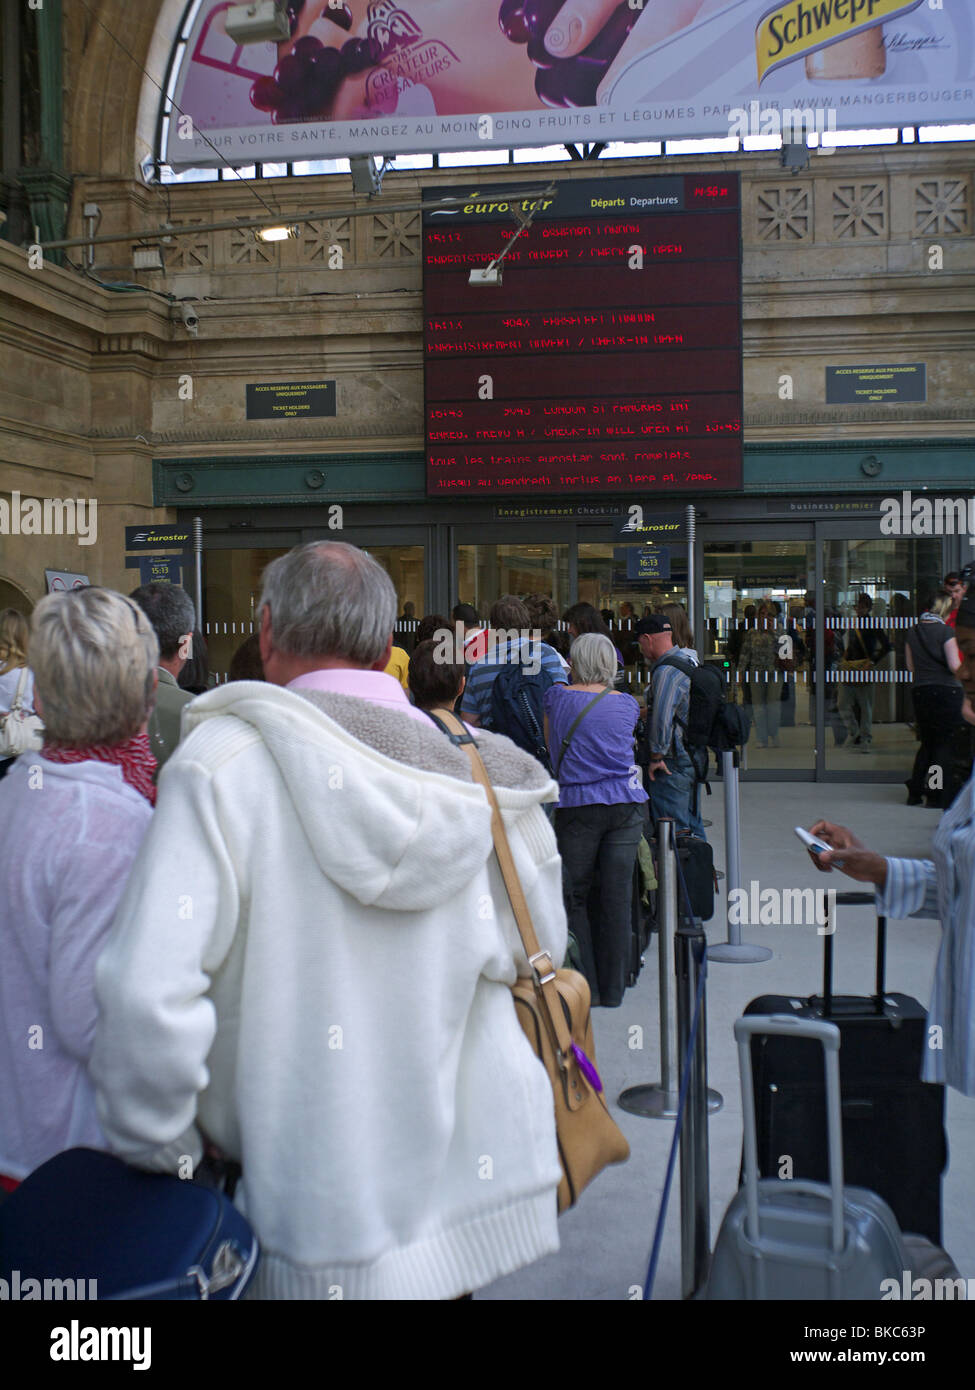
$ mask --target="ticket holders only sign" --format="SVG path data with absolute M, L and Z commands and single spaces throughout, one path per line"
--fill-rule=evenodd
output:
M 428 495 L 635 493 L 651 498 L 659 494 L 740 489 L 742 482 L 741 232 L 739 175 L 731 174 L 570 181 L 559 186 L 555 196 L 525 204 L 510 185 L 504 195 L 477 197 L 456 210 L 431 206 L 423 215 L 425 412 Z M 488 265 L 518 232 L 517 217 L 527 210 L 535 217 L 505 256 L 501 283 L 470 284 L 470 273 Z M 443 190 L 426 192 L 435 201 Z
M 830 404 L 913 403 L 926 401 L 926 364 L 922 363 L 904 364 L 826 366 L 826 402 Z
M 306 418 L 336 415 L 336 380 L 295 383 L 268 383 L 246 384 L 246 418 L 251 419 Z
M 692 0 L 564 0 L 292 0 L 287 9 L 291 34 L 277 43 L 227 35 L 227 0 L 201 0 L 178 71 L 165 146 L 166 162 L 178 169 L 282 161 L 596 141 L 779 133 L 801 121 L 814 131 L 970 120 L 975 89 L 975 0 Z

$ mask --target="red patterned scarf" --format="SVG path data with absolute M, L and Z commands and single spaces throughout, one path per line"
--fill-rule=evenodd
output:
M 42 754 L 45 759 L 57 763 L 73 763 L 92 760 L 119 765 L 125 781 L 156 806 L 156 787 L 152 780 L 158 762 L 150 751 L 148 732 L 134 736 L 124 743 L 111 746 L 96 745 L 84 747 L 66 746 L 55 743 L 45 743 Z

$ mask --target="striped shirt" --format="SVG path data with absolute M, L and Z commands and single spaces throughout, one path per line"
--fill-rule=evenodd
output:
M 938 824 L 933 843 L 934 860 L 888 858 L 885 890 L 877 892 L 877 911 L 892 918 L 941 918 L 943 933 L 928 1009 L 928 1042 L 921 1074 L 923 1080 L 951 1085 L 968 1096 L 975 1096 L 975 777 L 969 780 Z M 934 1027 L 943 1031 L 933 1035 Z
M 686 725 L 689 715 L 690 677 L 673 665 L 661 659 L 651 668 L 651 680 L 645 693 L 649 719 L 649 747 L 652 754 L 665 756 L 673 750 L 679 757 L 685 753 L 681 727 L 674 718 Z M 688 660 L 681 649 L 674 649 L 683 660 Z
M 493 683 L 503 665 L 521 661 L 529 671 L 541 670 L 549 675 L 551 683 L 567 683 L 567 677 L 555 649 L 542 642 L 535 643 L 526 638 L 508 642 L 502 653 L 489 655 L 470 665 L 467 675 L 467 682 L 462 699 L 461 715 L 476 715 L 482 727 L 491 728 L 491 699 Z

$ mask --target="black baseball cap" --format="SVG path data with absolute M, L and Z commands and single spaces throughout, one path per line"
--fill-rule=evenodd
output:
M 648 635 L 666 632 L 672 632 L 672 627 L 669 621 L 657 615 L 652 615 L 640 620 L 634 629 L 637 635 Z

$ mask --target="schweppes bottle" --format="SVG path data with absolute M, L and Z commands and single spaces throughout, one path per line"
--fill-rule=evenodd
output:
M 784 64 L 804 59 L 807 77 L 822 80 L 848 80 L 877 78 L 886 71 L 886 54 L 883 25 L 916 9 L 921 0 L 781 0 L 778 5 L 763 15 L 756 28 L 756 56 L 759 81 Z
M 822 80 L 848 80 L 877 78 L 886 72 L 886 50 L 884 42 L 883 25 L 877 25 L 852 37 L 819 49 L 805 57 L 806 78 Z

